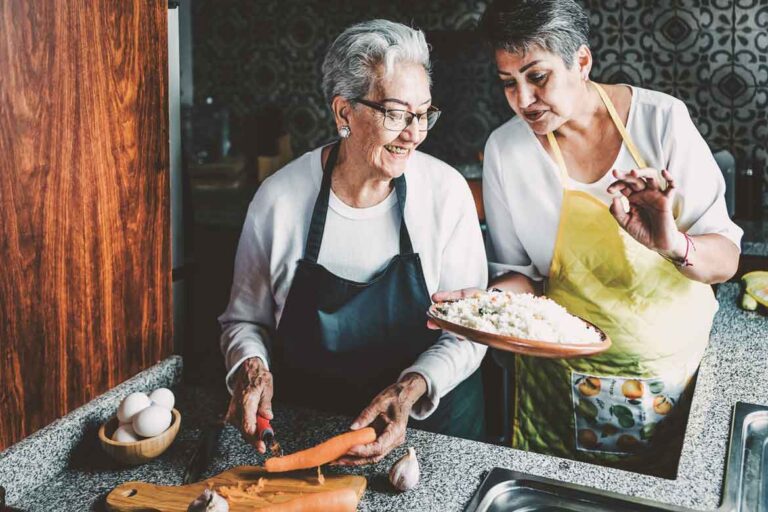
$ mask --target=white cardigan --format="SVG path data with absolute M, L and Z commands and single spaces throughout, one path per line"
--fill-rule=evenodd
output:
M 297 261 L 302 257 L 314 203 L 319 192 L 322 174 L 321 147 L 293 161 L 264 182 L 250 204 L 237 251 L 233 283 L 229 305 L 219 319 L 223 331 L 220 340 L 228 371 L 226 384 L 244 359 L 260 356 L 268 365 L 270 348 L 293 278 Z M 424 153 L 414 152 L 409 159 L 406 171 L 407 193 L 405 217 L 415 252 L 419 253 L 428 292 L 487 286 L 487 261 L 473 198 L 464 178 L 450 166 Z M 387 264 L 399 250 L 400 214 L 394 190 L 383 202 L 370 208 L 358 209 L 345 205 L 331 192 L 325 230 L 318 262 L 337 275 L 354 281 L 367 281 Z M 400 373 L 415 372 L 421 374 L 429 384 L 427 394 L 413 407 L 412 416 L 422 420 L 434 411 L 440 399 L 479 367 L 486 350 L 485 346 L 459 339 L 444 331 L 438 341 Z

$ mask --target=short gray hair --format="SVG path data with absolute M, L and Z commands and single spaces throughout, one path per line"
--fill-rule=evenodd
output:
M 404 62 L 419 64 L 423 66 L 429 78 L 431 67 L 428 46 L 423 32 L 399 23 L 381 19 L 376 19 L 359 23 L 349 27 L 332 43 L 326 54 L 322 67 L 323 78 L 322 85 L 326 100 L 330 106 L 335 95 L 350 99 L 364 96 L 371 90 L 378 66 L 383 65 L 384 77 L 393 70 L 395 64 Z
M 569 69 L 573 64 L 575 54 L 581 45 L 588 45 L 589 23 L 587 12 L 574 0 L 495 0 L 486 10 L 481 21 L 481 28 L 495 49 L 501 49 L 514 53 L 523 53 L 537 46 L 560 56 Z

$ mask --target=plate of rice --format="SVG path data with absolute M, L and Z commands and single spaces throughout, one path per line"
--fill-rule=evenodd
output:
M 564 308 L 550 299 L 526 293 L 516 293 L 504 291 L 488 291 L 458 300 L 433 304 L 428 311 L 429 318 L 442 328 L 474 341 L 502 350 L 540 357 L 561 358 L 586 356 L 606 351 L 611 345 L 611 339 L 596 326 L 577 316 L 572 315 Z

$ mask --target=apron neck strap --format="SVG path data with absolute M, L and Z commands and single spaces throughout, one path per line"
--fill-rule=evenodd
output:
M 319 256 L 327 215 L 331 189 L 331 178 L 338 156 L 340 144 L 336 142 L 331 150 L 323 170 L 323 176 L 320 190 L 315 203 L 305 246 L 304 258 L 316 263 Z M 400 233 L 400 254 L 413 254 L 412 244 L 406 224 L 404 210 L 407 192 L 407 188 L 404 174 L 394 180 L 395 189 L 401 214 Z
M 605 91 L 598 83 L 589 82 L 594 86 L 607 109 L 614 124 L 620 133 L 623 141 L 639 168 L 643 168 L 647 167 L 646 162 L 640 154 L 638 150 L 621 120 L 612 102 Z M 562 184 L 564 188 L 568 188 L 568 174 L 566 165 L 560 149 L 553 132 L 547 132 L 547 138 L 548 142 L 554 154 L 554 156 L 560 170 Z
M 614 124 L 620 132 L 623 141 L 639 168 L 643 168 L 647 167 L 646 163 L 630 136 L 619 116 L 612 102 L 603 88 L 597 83 L 591 82 L 597 91 L 606 107 L 612 119 Z
M 564 159 L 558 143 L 553 132 L 548 132 L 547 137 L 549 144 L 554 154 L 554 156 L 560 170 L 560 175 L 561 181 L 563 188 L 568 188 L 568 177 L 569 177 Z
M 398 201 L 398 205 L 401 216 L 401 221 L 399 230 L 400 240 L 400 254 L 413 254 L 413 249 L 412 244 L 408 229 L 405 220 L 405 208 L 407 193 L 407 186 L 404 173 L 394 180 L 395 189 Z

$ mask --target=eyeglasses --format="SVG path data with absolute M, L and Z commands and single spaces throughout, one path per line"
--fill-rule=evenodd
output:
M 360 98 L 355 98 L 353 101 L 378 111 L 384 114 L 383 123 L 384 128 L 391 131 L 401 131 L 410 126 L 414 118 L 417 119 L 418 129 L 423 132 L 430 130 L 435 125 L 442 112 L 436 107 L 430 106 L 426 112 L 418 114 L 402 109 L 390 109 L 381 104 Z

